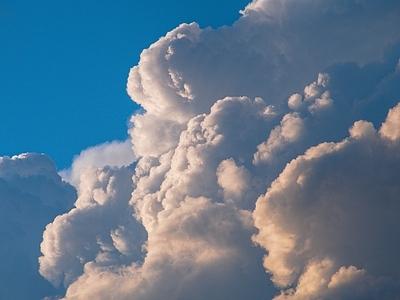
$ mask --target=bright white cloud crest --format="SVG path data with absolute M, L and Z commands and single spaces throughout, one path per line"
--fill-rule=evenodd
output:
M 63 176 L 77 186 L 78 196 L 73 209 L 57 216 L 45 229 L 41 246 L 40 273 L 50 282 L 67 287 L 65 299 L 394 299 L 400 295 L 399 235 L 400 105 L 400 76 L 398 64 L 400 53 L 400 4 L 396 1 L 308 1 L 258 0 L 251 3 L 242 11 L 243 16 L 231 27 L 200 29 L 196 23 L 181 25 L 142 52 L 139 64 L 132 68 L 127 83 L 127 92 L 146 112 L 132 116 L 131 141 L 102 145 L 83 151 Z
M 81 173 L 86 167 L 95 166 L 99 167 L 104 166 L 117 166 L 115 167 L 129 166 L 135 159 L 132 148 L 132 144 L 130 140 L 126 140 L 125 142 L 114 141 L 109 143 L 106 143 L 89 148 L 82 151 L 79 156 L 74 157 L 72 165 L 69 169 L 60 171 L 60 175 L 67 181 L 77 187 L 79 186 Z

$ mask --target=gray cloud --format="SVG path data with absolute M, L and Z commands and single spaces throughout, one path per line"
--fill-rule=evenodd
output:
M 45 155 L 28 153 L 12 157 L 0 157 L 0 255 L 2 262 L 0 269 L 0 299 L 24 299 L 33 298 L 38 299 L 54 293 L 63 292 L 63 290 L 55 290 L 38 274 L 38 266 L 39 246 L 45 226 L 54 219 L 57 215 L 70 209 L 76 197 L 76 192 L 74 188 L 62 180 L 57 173 L 54 163 Z

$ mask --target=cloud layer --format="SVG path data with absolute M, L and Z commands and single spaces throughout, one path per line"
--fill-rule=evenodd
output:
M 130 72 L 126 89 L 132 99 L 143 107 L 144 112 L 131 117 L 130 141 L 101 145 L 84 151 L 75 159 L 71 169 L 62 173 L 79 191 L 73 208 L 67 212 L 64 206 L 52 216 L 58 215 L 45 229 L 41 245 L 40 274 L 55 286 L 65 286 L 65 299 L 392 299 L 400 296 L 398 256 L 400 240 L 397 230 L 399 210 L 399 171 L 400 85 L 400 5 L 397 1 L 313 1 L 255 0 L 242 11 L 243 16 L 231 27 L 200 29 L 196 23 L 180 25 L 142 52 L 140 61 Z M 8 164 L 1 179 L 14 170 L 25 172 L 22 167 Z M 43 170 L 37 161 L 30 163 L 33 174 L 42 174 Z M 52 169 L 49 176 L 64 186 Z M 30 183 L 29 194 L 37 185 Z

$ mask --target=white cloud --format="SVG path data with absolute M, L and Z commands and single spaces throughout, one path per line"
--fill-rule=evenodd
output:
M 296 93 L 289 97 L 288 101 L 288 105 L 290 109 L 295 110 L 299 110 L 301 107 L 303 103 L 303 98 L 301 94 Z
M 250 213 L 241 212 L 224 204 L 213 203 L 205 198 L 186 198 L 177 209 L 160 212 L 160 225 L 149 234 L 149 239 L 146 245 L 147 255 L 141 267 L 135 264 L 117 269 L 103 267 L 97 263 L 93 262 L 85 265 L 85 273 L 67 290 L 67 299 L 95 297 L 101 299 L 111 297 L 121 299 L 129 299 L 133 296 L 137 299 L 188 299 L 218 299 L 222 298 L 241 299 L 252 293 L 256 295 L 269 295 L 263 291 L 265 283 L 256 276 L 263 276 L 262 270 L 254 271 L 257 267 L 251 260 L 252 255 L 258 256 L 258 251 L 248 243 L 243 243 L 243 235 L 247 236 L 252 230 Z
M 389 114 L 378 135 L 370 123 L 358 121 L 351 129 L 352 137 L 337 143 L 321 144 L 311 149 L 291 162 L 273 183 L 266 194 L 258 199 L 254 213 L 255 223 L 260 232 L 253 239 L 269 252 L 264 261 L 264 266 L 272 275 L 272 280 L 284 290 L 277 299 L 323 299 L 351 297 L 353 299 L 390 299 L 399 293 L 400 282 L 398 282 L 400 266 L 396 263 L 400 242 L 398 235 L 394 229 L 400 225 L 397 216 L 400 212 L 399 194 L 397 192 L 400 162 L 398 144 L 384 138 L 386 126 L 399 119 L 399 104 Z M 386 291 L 382 294 L 381 281 L 387 282 Z
M 75 203 L 75 207 L 69 212 L 59 216 L 47 226 L 43 234 L 43 241 L 40 247 L 43 256 L 39 258 L 40 266 L 40 274 L 57 287 L 62 283 L 67 286 L 71 283 L 82 273 L 84 265 L 88 262 L 94 261 L 103 266 L 111 264 L 125 264 L 140 258 L 140 248 L 141 242 L 145 237 L 140 225 L 132 217 L 133 210 L 128 204 L 133 187 L 131 170 L 125 167 L 118 168 L 104 167 L 91 167 L 85 169 L 81 176 L 78 192 L 79 196 Z
M 257 151 L 254 155 L 254 163 L 258 164 L 264 161 L 270 161 L 274 159 L 281 151 L 286 150 L 287 145 L 296 142 L 301 138 L 304 133 L 305 127 L 304 121 L 300 117 L 298 113 L 291 113 L 284 115 L 279 125 L 274 128 L 271 132 L 269 137 L 267 141 L 262 143 L 257 146 Z M 294 98 L 290 97 L 289 101 Z
M 321 95 L 321 98 L 317 98 L 313 104 L 308 107 L 309 111 L 313 114 L 317 114 L 332 107 L 333 105 L 333 101 L 334 100 L 330 99 L 330 96 L 328 92 L 326 92 Z
M 357 138 L 365 136 L 371 136 L 375 134 L 377 132 L 376 131 L 372 123 L 364 121 L 358 121 L 354 123 L 354 124 L 349 130 L 350 136 Z M 385 124 L 382 125 L 386 125 L 386 122 Z
M 400 136 L 400 107 L 399 105 L 394 108 L 389 110 L 388 116 L 386 120 L 382 125 L 380 132 L 382 135 L 394 141 L 398 140 Z
M 243 198 L 243 193 L 249 188 L 250 184 L 250 180 L 251 176 L 244 166 L 238 167 L 235 163 L 233 159 L 227 159 L 220 163 L 217 169 L 217 181 L 223 190 L 224 196 L 227 199 L 239 199 L 239 200 Z
M 81 173 L 83 169 L 92 166 L 100 167 L 103 166 L 115 166 L 120 167 L 129 165 L 135 161 L 135 157 L 132 148 L 132 144 L 129 139 L 124 142 L 116 141 L 105 143 L 92 147 L 90 147 L 82 151 L 79 155 L 74 157 L 71 167 L 65 170 L 59 172 L 63 179 L 78 187 L 79 185 Z
M 352 6 L 342 1 L 320 1 L 317 6 L 313 1 L 302 1 L 300 6 L 292 1 L 270 0 L 266 1 L 255 1 L 246 8 L 244 14 L 232 27 L 223 27 L 216 30 L 209 29 L 201 30 L 196 23 L 182 24 L 142 52 L 138 65 L 132 68 L 128 80 L 127 91 L 133 100 L 143 106 L 146 111 L 146 117 L 138 115 L 132 118 L 133 128 L 131 132 L 136 156 L 143 156 L 150 152 L 156 156 L 175 148 L 179 134 L 186 126 L 187 121 L 196 115 L 208 112 L 214 102 L 227 96 L 246 96 L 250 98 L 261 97 L 269 104 L 278 104 L 313 80 L 314 76 L 333 63 L 351 61 L 362 64 L 382 58 L 385 48 L 400 37 L 400 33 L 394 29 L 400 26 L 398 5 L 392 1 L 384 7 L 377 1 L 364 1 Z M 310 110 L 317 112 L 320 108 L 331 105 L 331 97 L 321 97 Z M 145 138 L 149 134 L 159 136 L 150 142 Z M 317 83 L 324 86 L 322 77 Z M 259 17 L 266 13 L 269 18 Z

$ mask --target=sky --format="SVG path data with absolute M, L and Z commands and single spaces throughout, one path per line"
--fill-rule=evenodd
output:
M 2 108 L 0 114 L 1 125 L 0 134 L 0 155 L 14 155 L 25 152 L 47 153 L 61 170 L 71 165 L 73 156 L 78 154 L 87 147 L 114 140 L 125 140 L 127 136 L 127 125 L 129 118 L 138 108 L 126 93 L 126 81 L 129 69 L 137 63 L 141 52 L 170 30 L 182 23 L 197 21 L 202 27 L 230 25 L 239 17 L 239 11 L 248 3 L 244 1 L 199 1 L 192 3 L 187 1 L 177 0 L 167 2 L 153 1 L 81 1 L 53 3 L 49 1 L 4 1 L 0 5 L 1 54 L 0 58 L 1 74 L 0 84 Z
M 315 300 L 320 299 L 400 299 L 400 31 L 400 5 L 398 1 L 353 0 L 255 0 L 251 2 L 189 4 L 185 2 L 145 3 L 47 4 L 1 3 L 2 32 L 6 37 L 1 58 L 3 99 L 0 168 L 0 259 L 0 299 L 138 299 L 231 299 Z

